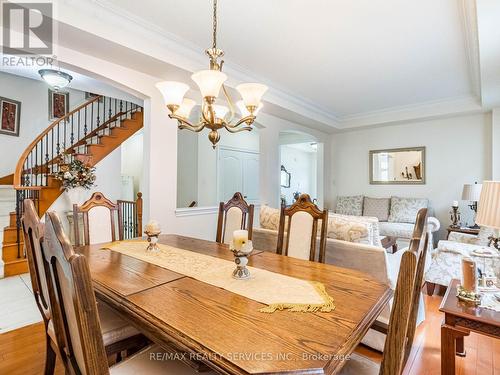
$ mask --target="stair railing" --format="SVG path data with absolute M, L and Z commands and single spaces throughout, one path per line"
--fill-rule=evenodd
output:
M 123 223 L 123 239 L 130 239 L 142 236 L 142 227 L 143 207 L 143 203 L 142 194 L 140 191 L 137 195 L 137 201 L 118 200 L 117 202 L 119 209 L 119 214 L 121 218 L 121 222 Z
M 60 171 L 61 161 L 61 156 L 66 156 L 72 162 L 77 154 L 85 153 L 87 145 L 98 144 L 101 137 L 110 133 L 111 129 L 120 126 L 122 120 L 130 119 L 135 112 L 142 112 L 142 107 L 129 101 L 97 95 L 55 121 L 44 130 L 23 152 L 17 164 L 13 177 L 13 184 L 16 191 L 16 201 L 18 258 L 25 257 L 21 252 L 21 219 L 23 212 L 23 201 L 27 198 L 33 199 L 40 215 L 44 213 L 40 209 L 40 193 L 43 188 L 48 186 L 51 177 Z

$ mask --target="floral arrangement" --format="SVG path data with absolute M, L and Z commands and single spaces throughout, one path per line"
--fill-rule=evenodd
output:
M 58 172 L 54 173 L 54 177 L 63 183 L 61 189 L 66 191 L 77 187 L 81 187 L 87 189 L 91 189 L 95 184 L 96 177 L 95 172 L 95 168 L 90 166 L 79 160 L 76 159 L 66 164 L 61 164 Z

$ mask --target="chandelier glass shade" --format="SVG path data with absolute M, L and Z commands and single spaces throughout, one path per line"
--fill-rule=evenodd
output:
M 224 85 L 228 77 L 222 72 L 223 60 L 218 60 L 225 54 L 222 50 L 217 48 L 216 42 L 217 20 L 217 0 L 213 1 L 213 46 L 205 51 L 210 60 L 209 69 L 196 72 L 190 77 L 197 85 L 202 97 L 200 121 L 196 124 L 189 122 L 189 116 L 196 102 L 184 97 L 190 88 L 186 83 L 171 81 L 159 82 L 156 86 L 162 94 L 166 105 L 170 112 L 169 118 L 177 120 L 179 129 L 185 129 L 195 132 L 199 132 L 206 128 L 210 129 L 208 136 L 214 148 L 221 137 L 217 131 L 224 128 L 231 133 L 253 130 L 251 126 L 254 122 L 258 111 L 262 108 L 261 99 L 269 87 L 258 83 L 243 83 L 235 87 L 243 99 L 237 103 L 242 118 L 235 120 L 235 106 Z M 227 106 L 215 104 L 222 90 Z
M 72 76 L 64 72 L 52 69 L 42 69 L 38 71 L 38 72 L 43 80 L 50 86 L 57 91 L 64 88 L 69 85 L 69 84 L 73 78 Z

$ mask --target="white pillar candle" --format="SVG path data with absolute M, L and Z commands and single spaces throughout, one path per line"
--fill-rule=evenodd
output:
M 458 207 L 459 205 L 458 201 L 454 200 L 456 201 L 453 201 L 452 207 Z
M 233 243 L 234 249 L 239 250 L 241 250 L 243 247 L 248 241 L 248 231 L 246 230 L 235 230 L 233 233 Z

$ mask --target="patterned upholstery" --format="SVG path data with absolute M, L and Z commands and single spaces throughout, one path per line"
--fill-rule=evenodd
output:
M 416 216 L 418 211 L 422 208 L 428 208 L 428 199 L 422 198 L 413 198 L 391 197 L 391 211 L 388 220 L 389 222 L 406 223 L 415 223 Z
M 272 208 L 266 205 L 262 205 L 260 209 L 259 219 L 260 221 L 260 226 L 265 229 L 274 230 L 278 230 L 279 226 L 280 210 L 278 209 Z M 287 227 L 285 224 L 285 228 Z
M 365 197 L 363 205 L 363 216 L 377 217 L 380 222 L 384 222 L 388 220 L 390 209 L 390 198 L 373 198 Z
M 358 216 L 362 216 L 363 212 L 363 195 L 359 195 L 357 196 L 338 196 L 337 199 L 336 210 L 334 211 L 338 214 Z
M 431 264 L 425 275 L 425 281 L 444 286 L 448 286 L 451 280 L 461 278 L 461 261 L 463 256 L 471 256 L 474 258 L 472 251 L 484 249 L 488 242 L 484 243 L 484 239 L 481 239 L 477 236 L 453 232 L 451 232 L 448 240 L 443 240 L 439 241 L 437 249 L 433 252 Z M 482 269 L 485 265 L 489 269 L 493 269 L 498 278 L 500 275 L 500 260 L 493 258 L 475 258 L 478 263 L 478 267 Z

